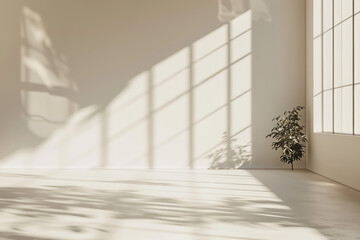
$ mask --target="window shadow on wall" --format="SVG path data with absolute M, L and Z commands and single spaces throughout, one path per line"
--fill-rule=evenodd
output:
M 21 149 L 7 158 L 3 159 L 4 166 L 19 167 L 93 167 L 178 168 L 209 168 L 211 164 L 206 156 L 222 147 L 221 135 L 226 132 L 227 137 L 237 138 L 241 147 L 247 150 L 246 163 L 251 161 L 251 63 L 251 27 L 252 15 L 251 10 L 246 10 L 225 24 L 212 24 L 210 33 L 204 34 L 162 61 L 152 65 L 134 77 L 125 77 L 135 71 L 127 69 L 125 74 L 111 67 L 93 66 L 98 72 L 89 67 L 79 65 L 77 57 L 97 56 L 96 61 L 90 58 L 88 64 L 95 62 L 100 65 L 102 60 L 122 60 L 127 57 L 116 58 L 107 50 L 94 49 L 95 53 L 82 51 L 91 49 L 81 47 L 86 43 L 77 46 L 77 54 L 60 54 L 61 50 L 71 50 L 72 45 L 67 45 L 67 39 L 58 38 L 57 34 L 68 37 L 72 44 L 76 45 L 78 36 L 72 32 L 62 35 L 61 31 L 72 30 L 58 28 L 64 26 L 44 13 L 40 14 L 34 10 L 38 5 L 24 6 L 21 10 L 21 81 L 20 86 L 23 117 L 26 129 L 42 142 L 33 149 Z M 60 29 L 60 34 L 47 26 L 41 15 L 50 20 L 49 25 Z M 105 38 L 96 36 L 89 40 L 89 47 L 97 40 L 106 40 L 110 35 Z M 231 154 L 232 142 L 228 140 L 226 150 Z M 126 69 L 131 61 L 119 66 Z M 67 9 L 65 4 L 57 7 Z M 143 67 L 140 62 L 136 67 Z M 80 69 L 72 69 L 77 65 Z

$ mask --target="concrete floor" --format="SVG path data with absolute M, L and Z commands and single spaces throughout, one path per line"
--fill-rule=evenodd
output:
M 303 240 L 318 239 L 360 239 L 360 192 L 348 188 L 307 171 L 267 170 L 225 170 L 221 171 L 197 170 L 170 171 L 132 170 L 0 170 L 0 239 L 28 240 L 32 239 L 43 240 L 73 240 L 88 239 L 139 240 L 143 239 L 158 240 L 222 240 L 299 239 Z

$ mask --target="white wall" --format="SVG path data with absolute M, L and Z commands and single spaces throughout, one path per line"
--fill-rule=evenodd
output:
M 307 0 L 306 5 L 306 31 L 307 33 L 306 48 L 306 105 L 307 109 L 306 114 L 307 119 L 306 123 L 309 137 L 309 147 L 307 155 L 306 168 L 327 177 L 356 189 L 360 190 L 360 179 L 359 175 L 360 163 L 360 136 L 320 133 L 314 132 L 313 109 L 313 27 L 313 0 Z
M 220 163 L 215 168 L 290 168 L 285 164 L 279 162 L 279 154 L 270 149 L 271 140 L 264 138 L 272 126 L 271 119 L 285 110 L 305 103 L 305 2 L 301 0 L 238 0 L 235 11 L 231 12 L 223 11 L 219 14 L 218 2 L 214 0 L 184 1 L 79 0 L 70 1 L 25 0 L 21 1 L 1 0 L 0 5 L 0 60 L 1 102 L 0 167 L 47 167 L 166 168 L 208 168 L 212 162 Z M 235 159 L 220 154 L 218 159 L 208 155 L 228 146 L 221 143 L 224 131 L 238 140 L 231 147 L 235 150 L 235 145 L 242 146 Z M 294 165 L 299 168 L 306 166 L 304 161 Z

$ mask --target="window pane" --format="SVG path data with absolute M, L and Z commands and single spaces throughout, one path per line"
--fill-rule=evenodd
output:
M 352 103 L 353 105 L 352 90 L 352 86 L 350 86 L 342 88 L 342 104 L 341 108 L 342 114 L 342 133 L 351 134 L 353 133 L 353 108 Z
M 335 89 L 334 98 L 334 132 L 339 133 L 352 134 L 352 86 L 348 86 L 350 87 L 346 87 Z
M 329 30 L 332 26 L 332 20 L 333 16 L 332 9 L 332 1 L 334 0 L 323 0 L 323 31 L 325 31 Z
M 313 36 L 315 37 L 320 35 L 322 30 L 322 0 L 313 0 Z
M 355 128 L 354 130 L 355 134 L 360 134 L 360 68 L 359 70 L 360 62 L 360 13 L 355 16 L 354 23 L 354 40 L 355 46 L 354 53 L 355 67 L 355 77 L 354 82 L 355 80 L 354 92 L 355 96 L 354 97 L 354 101 L 355 107 L 354 105 L 355 113 L 354 111 L 355 117 Z M 355 3 L 355 8 L 357 5 L 359 12 L 360 10 L 360 0 L 356 0 Z
M 319 37 L 314 40 L 313 51 L 313 79 L 314 83 L 313 90 L 314 96 L 322 91 L 322 50 L 321 43 L 322 45 L 321 38 L 322 37 Z
M 329 90 L 324 92 L 324 99 L 323 97 L 324 103 L 323 105 L 324 109 L 324 117 L 323 121 L 324 125 L 324 132 L 332 132 L 333 130 L 333 91 L 331 90 Z
M 354 111 L 355 117 L 354 115 L 355 121 L 355 128 L 354 130 L 355 134 L 360 134 L 360 84 L 358 84 L 353 87 L 355 87 L 354 92 L 355 96 L 354 97 L 354 101 L 355 107 L 354 105 L 355 113 Z
M 341 60 L 341 55 L 342 57 L 341 48 L 341 31 L 342 27 L 343 26 L 339 25 L 335 27 L 334 32 L 334 85 L 335 87 L 339 87 L 342 86 L 341 77 L 341 65 L 342 67 Z
M 360 12 L 360 0 L 355 0 L 354 5 L 354 12 L 356 13 Z
M 322 37 L 321 36 L 314 39 L 313 50 L 313 84 L 314 82 L 313 89 L 314 96 L 313 109 L 314 127 L 313 131 L 316 132 L 322 132 L 322 77 L 322 40 L 321 42 Z
M 351 15 L 352 17 L 353 7 L 353 0 L 342 0 L 342 20 L 346 20 L 345 19 L 350 17 Z M 338 0 L 333 0 L 336 1 L 340 1 Z
M 355 80 L 354 78 L 355 83 L 359 83 L 355 86 L 354 92 L 355 96 L 354 95 L 355 113 L 355 130 L 354 128 L 355 134 L 360 134 L 360 66 L 360 17 L 360 13 L 359 13 L 355 16 L 354 23 L 355 23 L 354 28 L 355 32 L 354 33 L 354 39 L 355 47 L 354 51 L 355 69 Z M 357 4 L 359 11 L 360 5 L 360 0 L 356 0 Z
M 341 22 L 342 20 L 342 0 L 333 0 L 334 4 L 334 23 L 335 25 Z
M 342 103 L 341 105 L 342 95 L 342 89 L 340 88 L 334 90 L 334 132 L 337 133 L 341 133 L 342 119 L 342 113 L 341 109 Z
M 333 61 L 332 63 L 333 58 L 332 54 L 333 50 L 332 41 L 332 29 L 324 34 L 323 47 L 323 86 L 324 90 L 332 89 L 333 85 Z
M 353 39 L 352 30 L 352 18 L 349 19 L 342 23 L 342 60 L 342 86 L 352 84 L 353 80 L 353 66 L 352 62 L 353 58 L 352 37 Z
M 355 63 L 354 65 L 356 66 L 354 70 L 355 70 L 355 80 L 354 78 L 355 83 L 360 83 L 360 42 L 360 13 L 356 15 L 354 21 L 354 57 Z
M 314 97 L 313 110 L 314 127 L 313 131 L 316 132 L 322 132 L 322 94 L 320 93 Z
M 355 121 L 355 128 L 354 130 L 355 134 L 360 134 L 360 67 L 359 69 L 360 63 L 360 13 L 355 16 L 354 23 L 354 44 L 355 42 L 354 50 L 355 70 L 354 68 L 355 74 L 355 78 L 354 80 L 356 85 L 354 87 L 354 102 L 355 106 L 354 107 L 355 113 L 354 111 L 355 117 L 354 115 Z M 356 0 L 355 2 L 355 6 L 357 5 L 359 9 L 360 7 L 360 0 Z

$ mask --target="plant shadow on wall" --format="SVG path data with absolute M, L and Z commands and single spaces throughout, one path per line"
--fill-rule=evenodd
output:
M 241 168 L 244 164 L 251 165 L 251 161 L 252 157 L 251 151 L 249 148 L 251 147 L 250 143 L 246 145 L 242 145 L 236 144 L 237 139 L 233 137 L 229 136 L 228 132 L 224 132 L 221 143 L 220 148 L 207 156 L 211 160 L 211 164 L 209 169 L 237 169 Z

